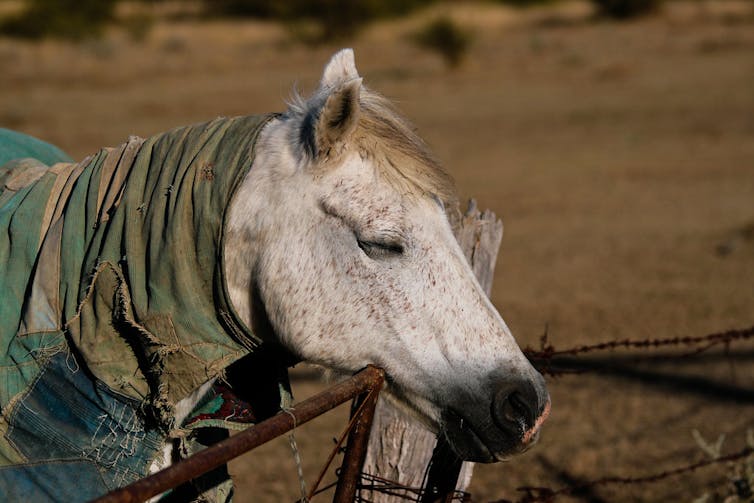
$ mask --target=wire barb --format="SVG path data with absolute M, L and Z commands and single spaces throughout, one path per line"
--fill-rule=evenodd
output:
M 653 483 L 675 476 L 693 472 L 698 469 L 710 466 L 739 460 L 754 454 L 754 448 L 747 447 L 739 451 L 713 459 L 701 461 L 680 467 L 645 476 L 632 477 L 610 476 L 554 490 L 548 487 L 532 487 L 528 486 L 516 488 L 517 490 L 526 493 L 523 497 L 513 502 L 509 500 L 498 500 L 491 503 L 551 503 L 561 496 L 573 496 L 587 489 L 599 486 L 622 484 L 620 485 L 633 485 Z
M 541 373 L 552 376 L 573 373 L 582 373 L 588 371 L 584 369 L 553 368 L 553 364 L 558 357 L 574 356 L 589 353 L 622 349 L 635 349 L 646 350 L 674 346 L 684 346 L 691 347 L 691 351 L 668 356 L 669 359 L 679 359 L 698 355 L 720 345 L 724 345 L 727 351 L 731 343 L 754 339 L 754 326 L 744 329 L 732 330 L 701 336 L 691 336 L 664 338 L 628 339 L 609 341 L 588 345 L 582 345 L 566 349 L 556 349 L 549 341 L 548 330 L 546 329 L 540 341 L 540 348 L 536 350 L 530 347 L 525 348 L 523 352 Z M 645 360 L 652 356 L 644 356 Z M 636 359 L 641 360 L 642 356 Z

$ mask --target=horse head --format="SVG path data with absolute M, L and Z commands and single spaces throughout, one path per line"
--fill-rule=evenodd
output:
M 327 64 L 318 90 L 306 100 L 295 96 L 287 112 L 272 120 L 260 134 L 253 167 L 243 181 L 229 209 L 224 255 L 230 296 L 239 314 L 260 337 L 281 344 L 297 357 L 347 375 L 372 363 L 385 369 L 389 394 L 435 431 L 442 432 L 460 458 L 493 463 L 525 449 L 534 442 L 550 405 L 544 381 L 521 351 L 508 328 L 480 287 L 452 232 L 445 210 L 458 204 L 453 182 L 411 127 L 386 100 L 365 87 L 355 67 L 352 50 L 342 50 Z

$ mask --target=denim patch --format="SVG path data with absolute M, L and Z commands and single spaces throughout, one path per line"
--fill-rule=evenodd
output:
M 107 489 L 100 475 L 100 471 L 93 463 L 85 461 L 58 461 L 24 466 L 16 466 L 0 468 L 0 494 L 6 502 L 45 502 L 49 501 L 72 502 L 80 502 L 89 501 L 105 493 Z
M 89 461 L 98 469 L 105 487 L 109 490 L 125 485 L 146 475 L 150 464 L 160 450 L 164 436 L 156 429 L 146 429 L 135 401 L 116 394 L 77 365 L 74 356 L 61 352 L 50 359 L 41 375 L 13 411 L 7 437 L 31 464 L 47 461 Z M 59 474 L 51 469 L 50 477 L 61 487 L 71 486 L 81 489 L 82 481 L 64 471 Z M 28 466 L 18 469 L 26 471 Z

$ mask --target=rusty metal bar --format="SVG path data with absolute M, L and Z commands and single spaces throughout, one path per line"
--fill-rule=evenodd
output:
M 133 503 L 142 502 L 225 464 L 232 459 L 267 442 L 361 394 L 380 387 L 384 379 L 384 371 L 371 365 L 349 379 L 337 384 L 325 391 L 300 403 L 288 411 L 280 413 L 208 448 L 157 473 L 109 493 L 93 501 L 93 503 Z
M 352 408 L 352 414 L 357 415 L 353 428 L 349 432 L 347 447 L 341 467 L 333 503 L 350 503 L 354 502 L 367 450 L 369 437 L 373 421 L 381 384 L 368 392 L 359 396 Z

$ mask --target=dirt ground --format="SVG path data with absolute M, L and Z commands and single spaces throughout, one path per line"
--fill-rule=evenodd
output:
M 750 2 L 670 2 L 656 17 L 620 24 L 590 19 L 588 3 L 568 3 L 521 11 L 490 4 L 443 6 L 407 19 L 374 25 L 352 42 L 365 83 L 396 101 L 454 175 L 462 197 L 473 197 L 504 219 L 505 231 L 492 298 L 522 346 L 536 346 L 546 326 L 552 343 L 559 347 L 622 338 L 693 336 L 754 325 L 754 5 Z M 34 45 L 0 38 L 0 125 L 46 138 L 78 158 L 137 134 L 143 136 L 214 117 L 282 110 L 293 84 L 311 91 L 333 47 L 305 47 L 276 25 L 255 22 L 158 20 L 144 41 L 133 41 L 125 31 L 112 30 L 103 40 L 71 44 L 50 41 Z M 724 453 L 744 447 L 746 428 L 754 428 L 752 345 L 733 345 L 730 351 L 749 350 L 749 357 L 697 364 L 675 362 L 651 368 L 666 377 L 645 384 L 630 375 L 573 375 L 549 380 L 554 410 L 537 447 L 508 463 L 478 466 L 470 489 L 477 501 L 519 497 L 517 486 L 553 486 L 611 475 L 646 475 L 706 458 L 691 435 L 695 428 L 708 440 L 726 433 Z M 293 501 L 300 493 L 288 439 L 282 438 L 232 464 L 240 502 Z M 583 501 L 691 501 L 727 480 L 724 466 L 641 486 L 596 488 L 581 495 Z M 447 13 L 472 32 L 474 42 L 461 69 L 449 71 L 437 56 L 414 46 L 405 36 L 439 13 Z M 300 428 L 296 435 L 307 479 L 311 482 L 344 423 L 344 410 Z M 745 390 L 737 397 L 711 391 L 698 383 L 708 380 Z M 299 399 L 322 387 L 314 381 L 296 378 L 294 385 Z M 676 384 L 674 376 L 686 378 L 690 385 Z

